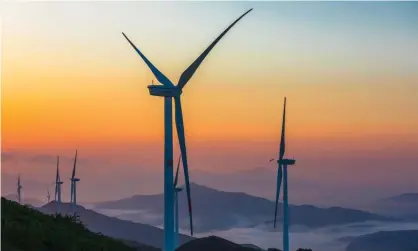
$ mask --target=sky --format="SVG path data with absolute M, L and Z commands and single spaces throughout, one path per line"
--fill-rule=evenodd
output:
M 354 185 L 361 190 L 380 191 L 380 196 L 405 191 L 418 191 L 418 128 L 418 3 L 412 2 L 90 2 L 9 2 L 3 5 L 2 20 L 2 80 L 1 100 L 2 152 L 14 157 L 2 161 L 2 173 L 19 173 L 44 182 L 53 176 L 56 154 L 71 159 L 76 148 L 80 151 L 80 173 L 85 179 L 126 180 L 148 173 L 162 173 L 163 139 L 163 102 L 161 98 L 150 96 L 146 87 L 155 77 L 122 36 L 123 31 L 161 71 L 176 84 L 181 74 L 210 43 L 232 22 L 249 8 L 255 9 L 239 22 L 215 47 L 183 90 L 182 101 L 191 173 L 201 170 L 215 173 L 240 171 L 269 165 L 268 160 L 278 154 L 283 97 L 287 96 L 287 155 L 298 159 L 290 178 L 310 181 L 309 190 L 325 185 L 347 191 Z M 149 191 L 135 188 L 135 181 L 130 181 L 129 193 Z M 148 190 L 162 189 L 162 180 Z M 68 161 L 63 171 L 69 172 L 72 164 Z M 46 157 L 40 163 L 36 156 Z M 175 140 L 175 156 L 179 150 Z

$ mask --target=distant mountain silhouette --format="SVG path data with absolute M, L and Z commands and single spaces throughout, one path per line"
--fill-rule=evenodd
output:
M 26 205 L 26 204 L 30 205 L 34 207 L 39 207 L 46 203 L 42 201 L 35 198 L 23 198 L 23 199 L 22 203 Z M 16 202 L 18 201 L 17 196 L 17 194 L 8 194 L 4 196 L 2 196 L 9 200 L 15 201 Z
M 391 201 L 401 203 L 409 203 L 418 204 L 418 193 L 406 193 L 402 194 L 385 199 L 388 201 Z
M 211 188 L 192 183 L 191 188 L 192 200 L 195 223 L 195 230 L 198 232 L 205 232 L 215 230 L 223 230 L 235 227 L 255 227 L 259 225 L 272 228 L 270 223 L 274 213 L 274 202 L 266 199 L 250 195 L 243 193 L 219 191 Z M 290 224 L 295 225 L 303 225 L 309 227 L 324 227 L 324 226 L 366 221 L 372 220 L 377 221 L 382 221 L 391 220 L 389 218 L 358 210 L 334 207 L 330 208 L 318 208 L 313 206 L 305 205 L 298 206 L 290 205 Z M 139 216 L 145 212 L 161 216 L 163 213 L 163 194 L 157 194 L 155 195 L 138 195 L 119 200 L 99 203 L 95 204 L 95 208 L 100 209 L 139 210 L 145 211 L 140 213 L 128 213 L 119 215 L 124 219 L 141 220 L 142 223 L 148 219 Z M 180 224 L 182 228 L 188 229 L 186 201 L 185 193 L 181 192 L 179 198 L 180 210 Z M 157 225 L 162 224 L 162 217 L 156 217 L 146 222 L 150 224 Z M 281 207 L 278 214 L 281 215 Z
M 159 228 L 144 224 L 128 221 L 106 216 L 85 208 L 81 206 L 77 206 L 76 211 L 81 220 L 90 231 L 100 233 L 115 238 L 127 240 L 159 248 L 162 248 L 163 244 L 163 230 Z M 55 201 L 53 201 L 37 209 L 43 213 L 54 214 L 56 209 Z M 72 214 L 71 205 L 68 203 L 61 203 L 61 212 L 64 214 Z M 181 244 L 194 239 L 192 236 L 180 235 L 180 242 Z
M 418 230 L 401 230 L 399 231 L 382 231 L 353 238 L 347 247 L 345 251 L 410 251 L 418 251 Z
M 259 249 L 242 245 L 240 245 L 232 242 L 216 236 L 208 236 L 210 237 L 206 237 L 193 240 L 179 247 L 176 251 L 254 251 Z
M 371 204 L 369 207 L 371 211 L 390 216 L 401 218 L 405 220 L 409 220 L 418 221 L 418 193 L 405 193 L 402 194 L 382 199 Z

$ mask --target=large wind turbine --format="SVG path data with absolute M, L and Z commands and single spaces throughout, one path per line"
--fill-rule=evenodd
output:
M 179 168 L 180 166 L 181 156 L 180 154 L 179 158 L 173 187 L 174 187 L 174 191 L 175 209 L 175 228 L 174 247 L 175 249 L 178 248 L 179 242 L 179 214 L 178 197 L 178 193 L 182 191 L 183 189 L 183 187 L 177 187 L 178 181 Z
M 55 197 L 56 209 L 56 213 L 58 213 L 60 212 L 61 196 L 61 185 L 64 183 L 60 180 L 59 167 L 59 156 L 57 156 L 57 169 L 56 173 L 55 190 Z
M 22 188 L 23 188 L 21 184 L 20 178 L 20 174 L 18 174 L 17 187 L 17 195 L 18 203 L 21 204 L 21 198 L 22 200 L 21 192 Z
M 75 155 L 75 156 L 73 169 L 71 179 L 70 177 L 71 185 L 71 194 L 70 201 L 72 206 L 72 210 L 75 215 L 76 203 L 76 182 L 80 181 L 80 179 L 75 177 L 76 166 L 77 158 L 77 149 Z
M 287 166 L 296 164 L 294 159 L 284 159 L 285 149 L 285 128 L 286 106 L 286 98 L 284 98 L 284 104 L 282 125 L 281 138 L 279 154 L 279 159 L 277 160 L 278 166 L 277 186 L 276 195 L 275 213 L 274 220 L 274 229 L 276 225 L 277 210 L 281 183 L 283 177 L 283 251 L 289 251 L 289 232 L 288 199 L 288 195 L 287 172 Z
M 175 121 L 183 163 L 186 189 L 188 201 L 189 218 L 190 222 L 191 235 L 193 235 L 192 212 L 188 167 L 182 110 L 180 97 L 184 87 L 196 71 L 199 66 L 212 49 L 227 32 L 243 17 L 253 9 L 250 9 L 242 15 L 217 37 L 201 55 L 182 73 L 176 86 L 148 60 L 145 56 L 129 39 L 124 33 L 122 33 L 153 73 L 157 79 L 162 85 L 148 85 L 150 95 L 164 97 L 164 113 L 165 133 L 164 156 L 164 251 L 174 251 L 174 211 L 173 172 L 173 146 L 172 123 L 172 100 L 174 97 L 175 107 Z

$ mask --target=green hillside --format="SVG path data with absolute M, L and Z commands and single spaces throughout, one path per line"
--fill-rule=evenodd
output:
M 6 199 L 2 196 L 1 201 L 1 236 L 1 251 L 135 251 L 136 249 L 128 246 L 118 240 L 89 231 L 77 218 L 73 217 L 57 215 L 53 216 L 46 215 L 28 207 Z

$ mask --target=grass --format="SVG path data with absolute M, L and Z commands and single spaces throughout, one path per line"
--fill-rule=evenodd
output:
M 89 231 L 78 218 L 70 216 L 56 215 L 46 215 L 36 210 L 1 197 L 1 242 L 2 246 L 1 250 L 8 251 L 135 251 L 136 249 L 125 244 L 121 241 L 99 234 Z

